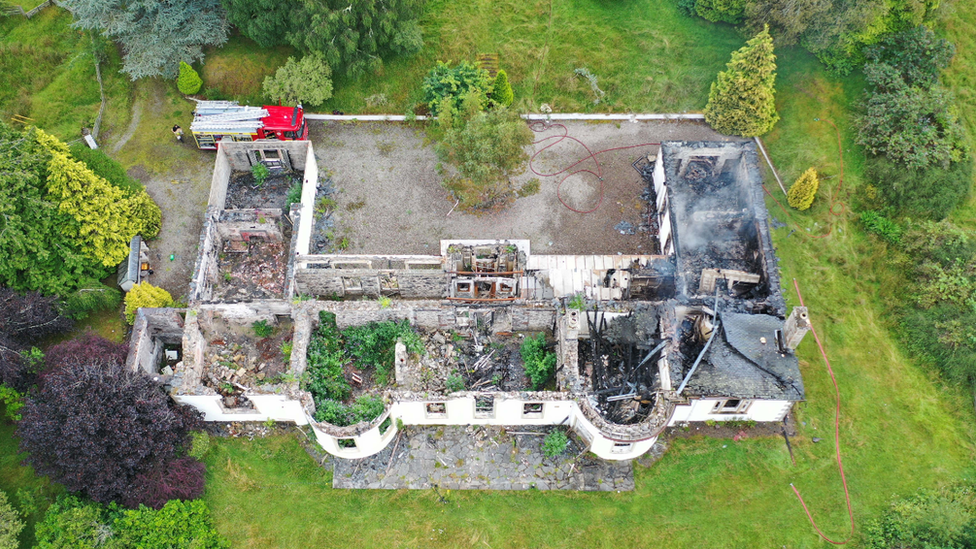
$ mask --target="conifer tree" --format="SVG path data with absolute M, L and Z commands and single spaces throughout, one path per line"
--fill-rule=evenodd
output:
M 177 86 L 180 92 L 186 95 L 191 95 L 197 93 L 201 88 L 203 83 L 201 78 L 197 72 L 190 65 L 183 61 L 180 61 L 179 75 L 177 81 Z
M 491 99 L 495 104 L 506 107 L 511 105 L 514 99 L 514 95 L 506 73 L 503 69 L 500 69 L 495 78 L 491 94 Z
M 819 184 L 819 180 L 815 168 L 810 167 L 796 180 L 790 188 L 787 194 L 788 202 L 790 206 L 802 211 L 810 208 L 818 190 Z
M 706 122 L 721 133 L 746 137 L 758 136 L 769 132 L 780 118 L 775 109 L 774 90 L 776 65 L 772 39 L 767 28 L 748 41 L 744 47 L 733 53 L 725 71 L 720 72 L 711 87 L 708 102 L 704 111 Z

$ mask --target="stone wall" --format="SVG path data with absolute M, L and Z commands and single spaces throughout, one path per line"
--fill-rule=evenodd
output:
M 219 233 L 218 226 L 219 211 L 214 206 L 209 206 L 206 211 L 205 219 L 198 246 L 199 252 L 190 286 L 188 301 L 192 304 L 197 302 L 210 300 L 212 296 L 213 285 L 217 279 L 218 274 L 218 266 L 217 262 L 218 254 L 223 242 Z
M 377 298 L 383 295 L 398 295 L 405 298 L 416 299 L 440 299 L 448 296 L 447 275 L 440 270 L 420 269 L 387 270 L 367 269 L 300 268 L 295 270 L 296 293 L 317 296 L 358 297 L 362 296 Z
M 140 308 L 136 314 L 126 362 L 126 368 L 136 371 L 140 370 L 150 375 L 158 374 L 165 345 L 179 345 L 182 340 L 184 328 L 183 318 L 180 313 L 184 313 L 186 309 L 162 308 Z
M 265 209 L 226 210 L 220 212 L 217 226 L 218 233 L 222 240 L 248 240 L 244 237 L 260 236 L 265 240 L 277 242 L 283 239 L 280 223 L 282 212 L 279 208 Z
M 218 151 L 218 156 L 223 154 L 227 160 L 231 169 L 235 171 L 250 171 L 252 163 L 248 156 L 251 151 L 264 150 L 282 150 L 287 151 L 293 170 L 305 170 L 306 162 L 310 149 L 310 143 L 306 141 L 259 140 L 251 142 L 230 142 L 222 141 Z

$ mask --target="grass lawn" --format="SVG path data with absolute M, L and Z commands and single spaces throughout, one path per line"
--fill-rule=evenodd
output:
M 18 439 L 14 437 L 15 426 L 5 418 L 6 407 L 0 404 L 0 490 L 6 493 L 10 502 L 22 512 L 25 508 L 25 502 L 32 498 L 37 502 L 36 509 L 26 515 L 26 526 L 19 536 L 20 546 L 25 549 L 33 546 L 34 538 L 34 526 L 43 516 L 48 504 L 63 489 L 58 485 L 50 483 L 47 477 L 36 477 L 33 468 L 21 466 L 25 455 L 18 452 Z
M 71 15 L 59 7 L 48 7 L 29 20 L 22 17 L 8 17 L 0 19 L 0 69 L 7 85 L 0 87 L 0 117 L 9 122 L 15 114 L 32 119 L 32 123 L 66 141 L 81 138 L 81 127 L 93 127 L 99 109 L 101 98 L 96 80 L 91 38 L 87 32 L 70 28 Z M 101 67 L 107 96 L 111 99 L 124 101 L 130 91 L 127 77 L 118 73 L 119 61 L 117 52 L 110 48 L 108 62 Z

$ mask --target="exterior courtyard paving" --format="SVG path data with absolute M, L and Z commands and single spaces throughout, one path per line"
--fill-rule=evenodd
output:
M 551 429 L 547 427 L 446 426 L 432 427 L 407 427 L 398 434 L 399 441 L 395 440 L 381 452 L 368 458 L 353 460 L 334 458 L 333 488 L 362 489 L 427 489 L 538 490 L 629 491 L 634 489 L 632 461 L 604 461 L 585 454 L 576 440 L 571 440 L 566 452 L 554 459 L 546 458 L 542 448 L 544 436 Z

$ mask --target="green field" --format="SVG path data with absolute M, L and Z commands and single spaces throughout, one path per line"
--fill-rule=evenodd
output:
M 221 532 L 237 547 L 823 547 L 788 485 L 796 483 L 823 531 L 832 537 L 844 538 L 849 526 L 832 444 L 834 389 L 811 336 L 798 349 L 808 398 L 795 409 L 800 431 L 794 441 L 797 464 L 792 465 L 781 437 L 735 442 L 702 438 L 676 441 L 662 460 L 648 468 L 636 466 L 637 489 L 633 493 L 451 492 L 443 505 L 428 491 L 333 491 L 329 474 L 315 464 L 291 435 L 260 440 L 216 439 L 207 460 L 208 487 L 205 496 Z M 808 212 L 785 214 L 773 200 L 766 201 L 771 214 L 790 225 L 774 232 L 788 304 L 797 304 L 791 281 L 796 276 L 833 365 L 843 400 L 841 443 L 858 530 L 893 497 L 973 476 L 976 436 L 971 393 L 945 383 L 929 369 L 912 361 L 895 338 L 889 290 L 904 282 L 888 267 L 883 245 L 865 234 L 849 210 L 853 194 L 862 180 L 863 154 L 853 141 L 852 114 L 864 87 L 859 77 L 840 78 L 825 74 L 817 60 L 800 48 L 780 49 L 777 106 L 783 119 L 764 140 L 786 185 L 811 165 L 824 175 L 818 200 Z M 701 111 L 711 80 L 745 38 L 729 27 L 679 15 L 672 3 L 646 0 L 553 2 L 433 1 L 424 15 L 425 49 L 411 58 L 389 60 L 381 73 L 352 82 L 337 78 L 335 96 L 321 111 L 365 112 L 366 98 L 385 95 L 389 103 L 372 107 L 375 112 L 405 112 L 419 100 L 420 81 L 436 60 L 472 59 L 479 53 L 498 53 L 512 81 L 519 109 L 533 112 L 545 101 L 558 112 L 658 112 Z M 150 80 L 114 94 L 106 117 L 115 136 L 125 131 L 134 102 L 145 104 L 138 128 L 119 160 L 160 173 L 171 159 L 154 154 L 154 145 L 172 121 L 187 117 L 190 106 L 168 81 Z M 202 71 L 207 88 L 256 103 L 255 86 L 292 52 L 287 48 L 256 52 L 248 40 L 234 36 L 226 48 L 209 52 Z M 959 112 L 972 136 L 976 128 L 976 4 L 957 1 L 946 9 L 944 27 L 959 52 L 945 79 L 959 99 Z M 67 29 L 67 20 L 53 7 L 28 25 L 0 22 L 0 44 L 49 40 L 52 54 L 38 53 L 36 63 L 66 72 L 68 50 L 81 48 L 86 37 Z M 10 424 L 0 424 L 0 489 L 12 494 L 23 487 L 52 490 L 19 463 Z M 57 77 L 27 75 L 31 87 L 11 97 L 0 95 L 4 110 L 22 95 L 35 104 L 50 103 Z M 606 99 L 595 105 L 589 84 L 572 73 L 583 66 L 595 74 Z M 954 214 L 955 220 L 974 226 L 976 199 Z M 53 118 L 51 129 L 67 133 L 80 123 Z M 837 135 L 828 120 L 841 129 L 844 181 Z M 771 176 L 767 184 L 781 203 L 786 203 Z

